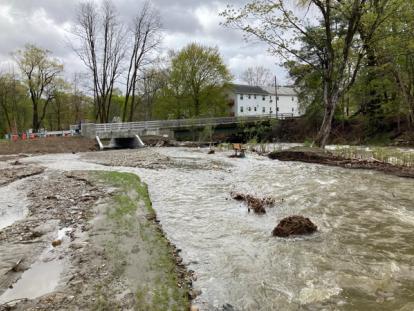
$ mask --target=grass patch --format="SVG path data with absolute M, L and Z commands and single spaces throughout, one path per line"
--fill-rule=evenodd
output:
M 99 181 L 118 189 L 108 207 L 106 214 L 108 221 L 113 222 L 112 236 L 105 244 L 106 254 L 111 263 L 114 280 L 126 278 L 130 280 L 135 288 L 135 310 L 161 311 L 166 310 L 188 310 L 190 305 L 187 291 L 178 287 L 179 279 L 172 247 L 158 225 L 152 220 L 155 213 L 149 195 L 147 186 L 135 174 L 115 172 L 96 172 L 96 176 Z M 142 268 L 137 270 L 143 275 L 132 276 L 127 267 L 132 267 L 138 265 Z M 132 245 L 139 245 L 139 254 L 131 253 Z M 101 300 L 100 304 L 104 306 L 105 302 Z

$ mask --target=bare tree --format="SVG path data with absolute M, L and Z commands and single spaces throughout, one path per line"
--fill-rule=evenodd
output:
M 241 74 L 241 79 L 246 83 L 251 86 L 267 86 L 272 84 L 272 79 L 270 70 L 267 69 L 262 66 L 259 66 L 255 67 L 250 67 Z
M 152 61 L 151 56 L 161 42 L 161 38 L 160 34 L 161 26 L 160 18 L 157 12 L 152 7 L 149 1 L 146 1 L 141 10 L 134 19 L 130 32 L 132 45 L 130 49 L 128 70 L 127 75 L 125 98 L 122 121 L 126 122 L 128 105 L 129 105 L 129 120 L 131 123 L 137 104 L 137 100 L 136 96 L 140 71 Z
M 95 2 L 89 1 L 80 4 L 77 17 L 77 24 L 74 28 L 73 33 L 79 40 L 78 46 L 74 49 L 91 74 L 93 79 L 93 89 L 96 113 L 95 118 L 104 123 L 108 122 L 114 86 L 121 73 L 121 63 L 125 54 L 125 33 L 124 29 L 118 20 L 118 16 L 115 8 L 109 0 L 105 0 L 101 6 L 97 6 Z
M 54 98 L 54 93 L 58 76 L 63 70 L 63 65 L 58 61 L 50 57 L 51 52 L 32 45 L 26 45 L 25 50 L 19 50 L 14 54 L 17 63 L 25 80 L 25 82 L 29 90 L 33 109 L 33 114 L 32 125 L 34 132 L 38 131 L 46 115 L 47 108 Z

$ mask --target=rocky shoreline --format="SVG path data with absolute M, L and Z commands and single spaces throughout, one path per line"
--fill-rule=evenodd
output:
M 148 309 L 173 307 L 177 310 L 190 310 L 190 301 L 198 295 L 192 288 L 192 282 L 196 277 L 195 273 L 187 270 L 180 255 L 180 251 L 167 239 L 152 207 L 146 187 L 136 175 L 110 172 L 93 172 L 79 171 L 67 173 L 52 170 L 44 172 L 43 168 L 36 175 L 27 180 L 29 207 L 27 217 L 5 228 L 0 230 L 0 296 L 14 297 L 13 291 L 19 291 L 19 282 L 23 282 L 24 274 L 33 270 L 38 264 L 46 266 L 55 264 L 63 269 L 57 281 L 46 270 L 35 282 L 60 282 L 56 288 L 33 299 L 18 298 L 0 302 L 0 310 L 39 310 L 96 309 Z M 11 183 L 22 175 L 16 173 L 8 177 L 7 181 Z

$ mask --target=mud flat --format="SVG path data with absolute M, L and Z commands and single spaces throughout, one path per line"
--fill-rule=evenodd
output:
M 189 310 L 191 291 L 191 276 L 182 265 L 178 250 L 167 240 L 152 208 L 146 187 L 135 174 L 77 171 L 66 173 L 50 170 L 41 175 L 33 177 L 28 184 L 28 213 L 26 218 L 16 222 L 0 231 L 0 310 L 66 310 L 70 309 L 87 310 L 123 310 L 127 309 L 146 310 Z
M 206 154 L 204 149 L 182 148 L 182 150 L 189 150 L 201 156 L 187 157 L 175 156 L 173 151 L 171 156 L 170 156 L 164 152 L 170 148 L 142 148 L 144 149 L 128 150 L 120 150 L 97 153 L 86 153 L 81 155 L 81 159 L 90 162 L 113 167 L 129 167 L 149 169 L 160 170 L 175 168 L 177 169 L 196 170 L 221 170 L 232 166 L 228 164 L 225 164 L 221 161 L 213 159 L 208 159 L 201 157 Z
M 401 177 L 414 178 L 414 168 L 410 167 L 400 166 L 375 160 L 368 160 L 346 159 L 334 155 L 328 151 L 316 148 L 298 147 L 290 149 L 272 152 L 268 154 L 269 159 L 284 161 L 293 161 L 309 163 L 314 163 L 332 166 L 355 169 L 366 169 L 379 171 L 384 173 Z

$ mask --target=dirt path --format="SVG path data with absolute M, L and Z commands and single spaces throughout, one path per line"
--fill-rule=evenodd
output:
M 27 217 L 0 231 L 0 310 L 169 310 L 188 310 L 190 303 L 191 276 L 182 264 L 178 251 L 165 237 L 153 211 L 146 187 L 136 175 L 120 173 L 88 172 L 78 172 L 64 173 L 57 171 L 48 171 L 40 175 L 33 177 L 26 186 L 29 187 L 29 213 Z M 55 283 L 56 287 L 38 291 L 43 287 Z

